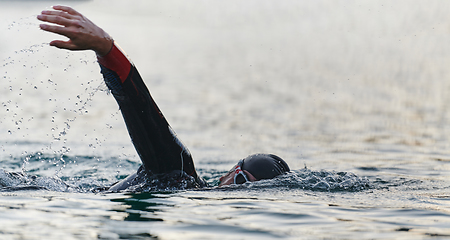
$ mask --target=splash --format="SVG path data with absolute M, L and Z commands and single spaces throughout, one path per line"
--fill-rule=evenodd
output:
M 10 169 L 17 169 L 21 162 L 27 162 L 20 173 L 0 170 L 0 191 L 12 191 L 30 188 L 43 189 L 61 192 L 95 192 L 107 190 L 109 186 L 135 172 L 139 166 L 139 162 L 118 158 L 111 158 L 105 159 L 93 156 L 73 156 L 53 154 L 44 154 L 38 152 L 17 158 L 8 159 Z M 185 173 L 178 172 L 161 176 L 145 176 L 145 179 L 141 179 L 138 184 L 131 186 L 122 192 L 147 192 L 197 190 L 229 191 L 250 190 L 284 190 L 288 191 L 294 189 L 322 192 L 357 192 L 386 186 L 375 181 L 371 182 L 367 177 L 362 177 L 350 172 L 327 170 L 316 171 L 305 168 L 299 170 L 295 170 L 274 179 L 264 180 L 237 185 L 231 185 L 219 188 L 215 186 L 221 174 L 216 172 L 201 172 L 205 176 L 211 176 L 208 181 L 211 185 L 205 188 L 201 188 L 196 185 L 196 181 Z
M 311 170 L 305 167 L 305 169 L 295 170 L 283 175 L 277 177 L 277 178 L 239 185 L 229 186 L 232 188 L 259 188 L 264 189 L 268 188 L 285 189 L 300 189 L 313 191 L 340 192 L 354 192 L 367 190 L 372 188 L 370 181 L 365 177 L 360 177 L 351 172 L 342 172 L 323 170 L 317 171 Z
M 140 184 L 135 185 L 127 188 L 122 192 L 151 192 L 170 191 L 174 191 L 194 189 L 200 189 L 199 185 L 192 176 L 189 176 L 186 172 L 177 170 L 167 174 L 155 175 L 149 176 L 146 174 L 139 178 Z
M 71 131 L 72 126 L 79 118 L 88 119 L 81 115 L 87 115 L 97 92 L 107 92 L 99 72 L 96 60 L 94 55 L 87 53 L 59 51 L 50 47 L 48 43 L 39 43 L 12 52 L 0 65 L 0 70 L 2 74 L 2 80 L 0 84 L 0 92 L 2 96 L 0 100 L 4 113 L 0 121 L 0 132 L 5 133 L 3 140 L 8 147 L 11 142 L 29 141 L 44 142 L 47 146 L 39 150 L 43 152 L 50 152 L 62 156 L 71 152 L 71 146 L 66 142 L 76 139 L 93 142 L 89 148 L 94 148 L 100 145 L 103 140 L 98 137 L 93 138 L 82 134 Z M 64 167 L 64 161 L 61 157 L 61 167 L 59 171 Z M 4 151 L 13 152 L 14 149 L 4 149 Z M 11 28 L 19 26 L 12 24 Z
M 0 191 L 15 191 L 20 190 L 41 189 L 60 192 L 72 192 L 76 190 L 76 188 L 67 184 L 60 179 L 56 177 L 39 177 L 18 172 L 7 172 L 0 168 Z

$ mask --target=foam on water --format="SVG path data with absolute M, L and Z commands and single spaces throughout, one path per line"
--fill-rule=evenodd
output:
M 76 191 L 76 188 L 70 186 L 57 177 L 39 177 L 31 175 L 27 175 L 19 172 L 7 172 L 0 168 L 0 185 L 1 191 L 7 191 L 30 190 L 39 190 L 44 189 L 52 191 L 63 192 L 69 192 Z

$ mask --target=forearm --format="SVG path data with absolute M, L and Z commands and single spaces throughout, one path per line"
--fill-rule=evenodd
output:
M 154 173 L 166 173 L 175 170 L 181 170 L 194 177 L 197 178 L 192 158 L 188 150 L 177 137 L 171 128 L 151 96 L 137 70 L 121 50 L 117 46 L 113 46 L 112 50 L 105 57 L 98 57 L 106 83 L 119 105 L 133 143 L 146 169 Z
M 98 61 L 102 68 L 105 68 L 118 75 L 119 79 L 115 79 L 111 77 L 105 77 L 105 82 L 108 84 L 118 85 L 116 84 L 122 85 L 125 81 L 129 75 L 132 65 L 131 61 L 128 59 L 122 49 L 114 42 L 111 48 L 110 46 L 110 50 L 105 56 L 97 55 Z M 109 85 L 107 86 L 112 88 Z

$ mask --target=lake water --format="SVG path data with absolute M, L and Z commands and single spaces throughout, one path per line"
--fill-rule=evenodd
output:
M 228 1 L 140 1 L 97 0 L 61 2 L 73 6 L 111 34 L 133 60 L 159 106 L 178 135 L 190 149 L 199 173 L 212 187 L 200 190 L 155 190 L 136 193 L 94 193 L 93 189 L 109 185 L 135 171 L 140 163 L 127 134 L 120 112 L 102 80 L 94 54 L 90 52 L 69 52 L 48 47 L 48 42 L 59 37 L 39 30 L 36 14 L 57 2 L 47 1 L 0 1 L 0 112 L 0 239 L 347 239 L 450 239 L 450 69 L 450 1 L 278 1 L 274 0 Z M 221 188 L 217 188 L 218 178 L 242 158 L 259 152 L 276 154 L 286 160 L 293 172 L 278 179 Z

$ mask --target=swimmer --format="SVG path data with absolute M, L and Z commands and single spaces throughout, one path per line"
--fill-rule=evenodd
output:
M 74 51 L 79 50 L 92 50 L 96 53 L 104 80 L 119 106 L 133 144 L 142 162 L 141 167 L 133 174 L 110 187 L 108 191 L 119 191 L 146 181 L 150 176 L 171 181 L 180 181 L 184 180 L 189 183 L 186 187 L 193 188 L 198 188 L 207 186 L 206 182 L 198 175 L 195 169 L 193 159 L 189 151 L 179 139 L 167 121 L 151 96 L 136 68 L 109 34 L 74 9 L 66 6 L 54 6 L 52 10 L 44 10 L 36 17 L 41 21 L 52 24 L 39 24 L 42 30 L 68 37 L 67 41 L 57 40 L 50 42 L 50 46 Z M 219 187 L 232 184 L 239 184 L 272 178 L 290 171 L 286 162 L 279 157 L 271 154 L 256 154 L 243 159 L 226 174 L 220 178 Z

